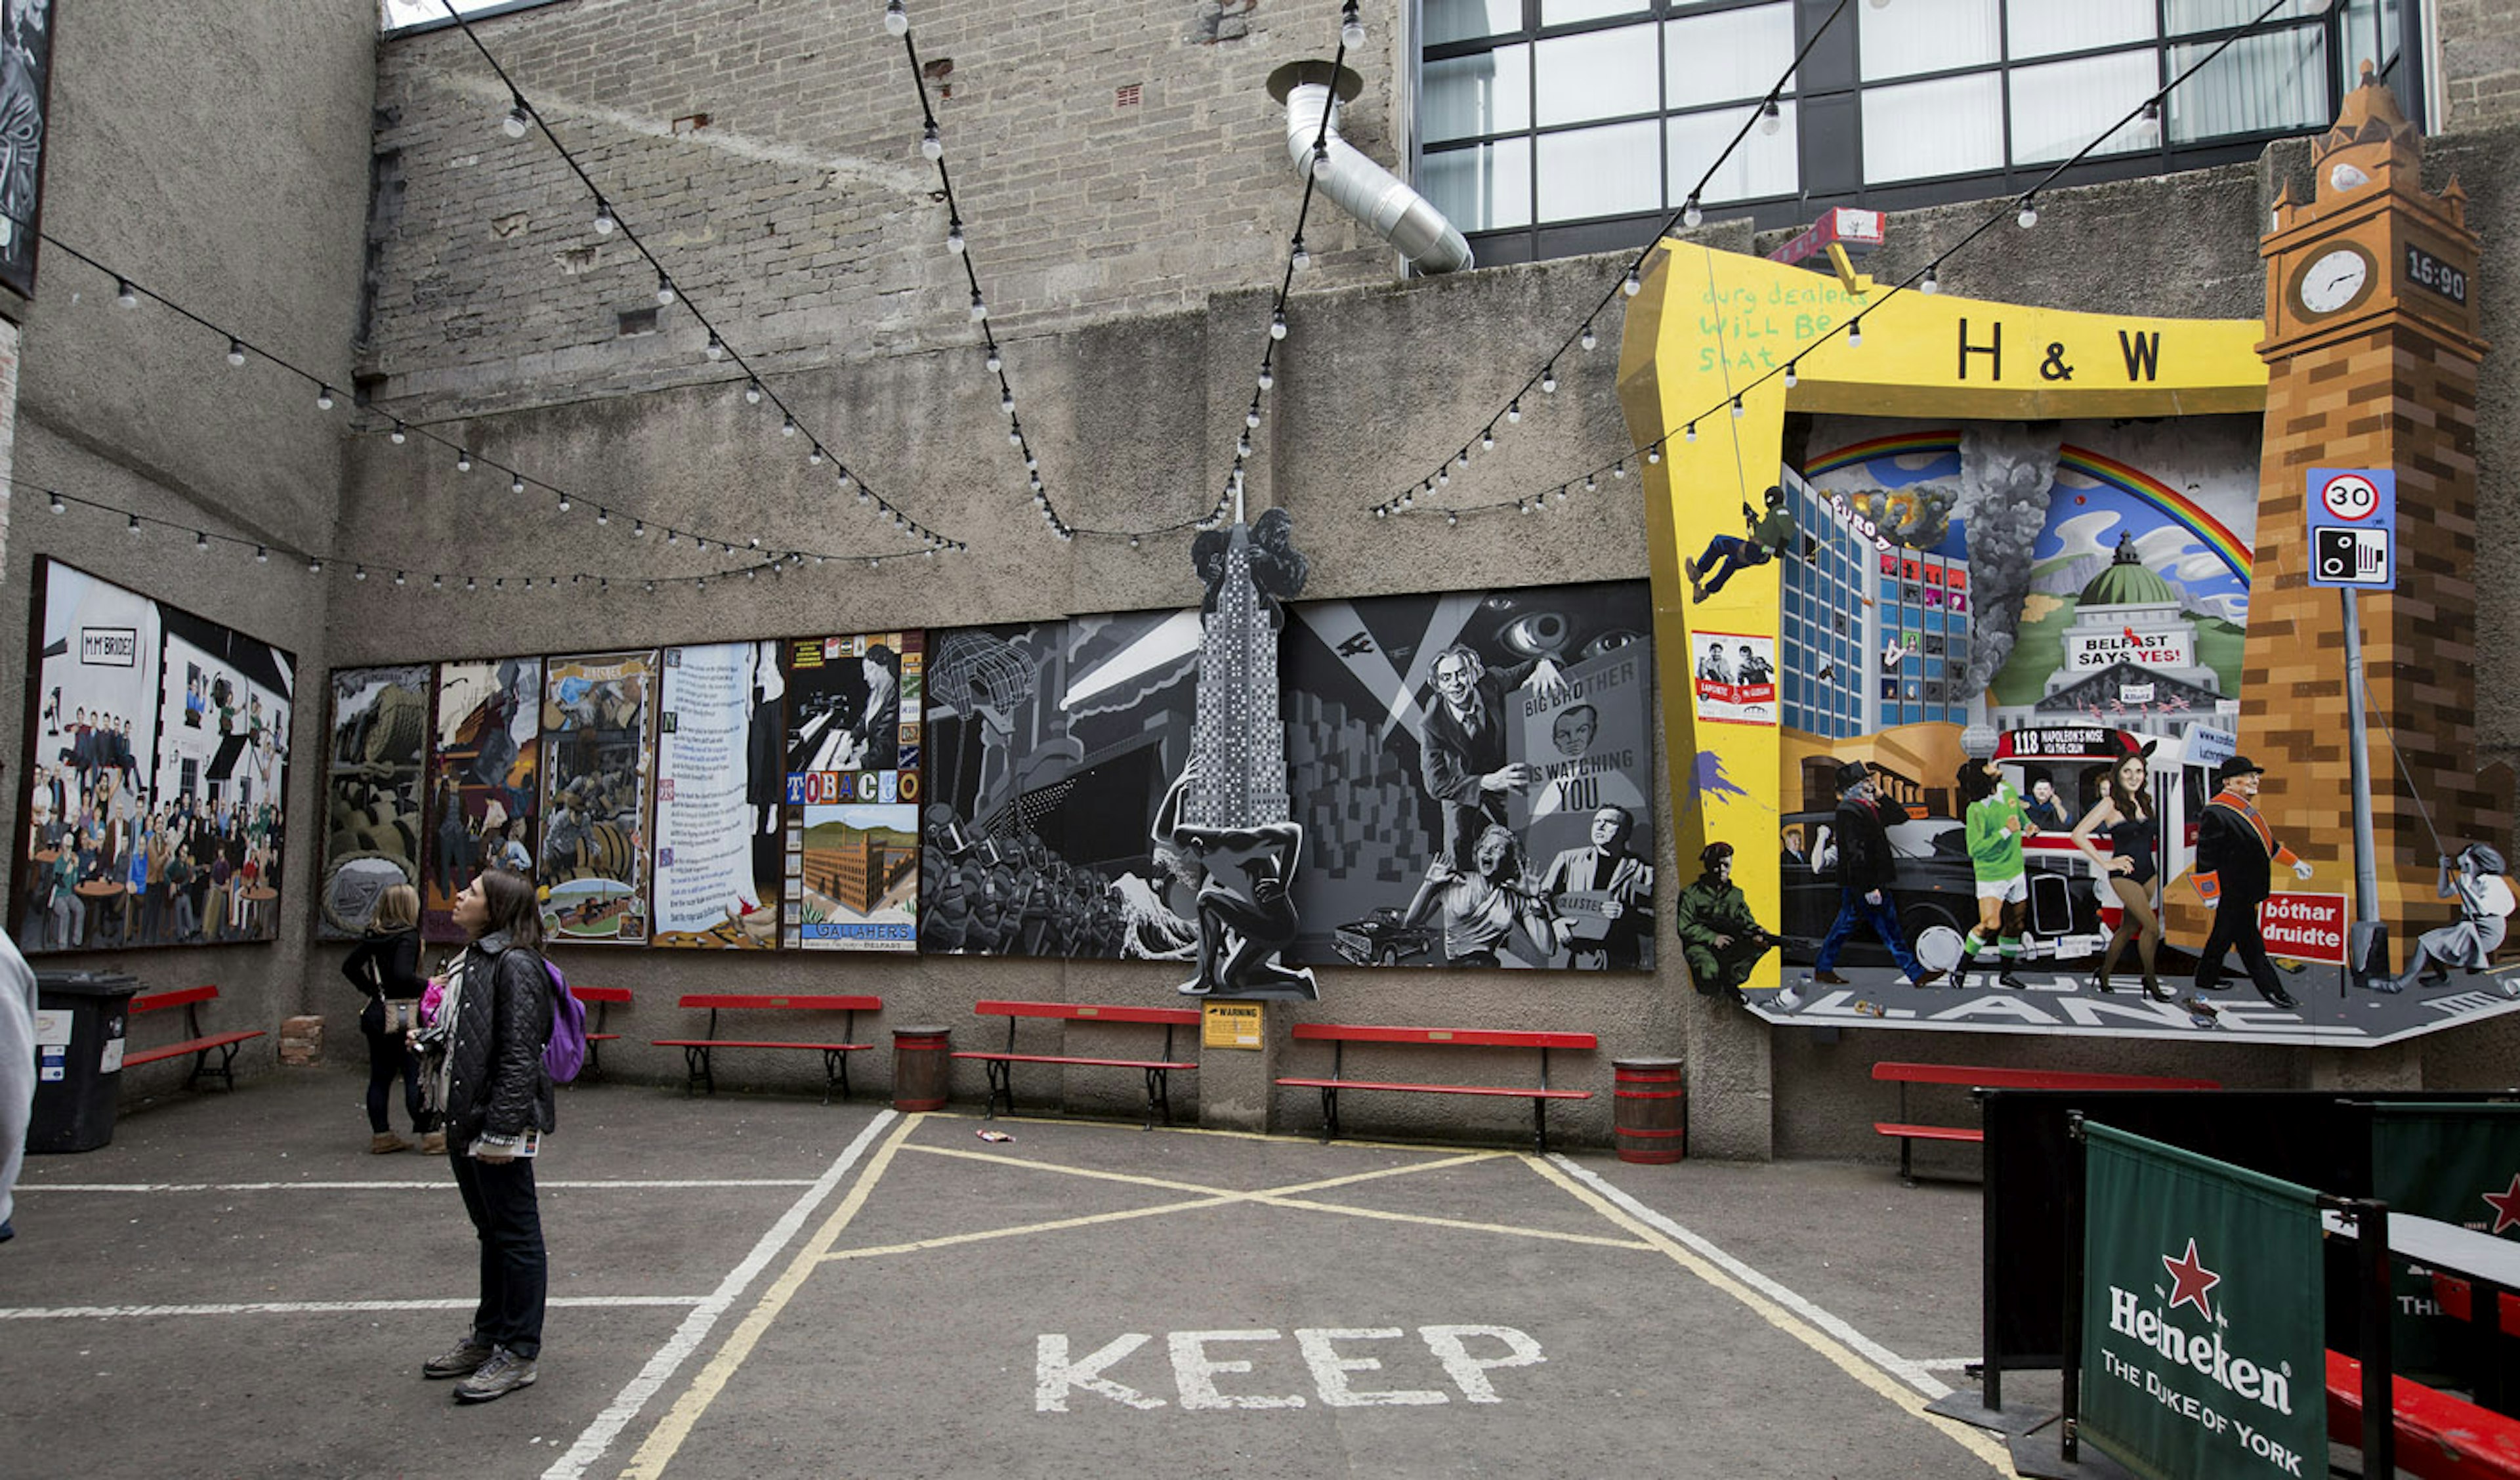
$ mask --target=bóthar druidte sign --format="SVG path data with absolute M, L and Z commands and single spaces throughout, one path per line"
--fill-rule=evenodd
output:
M 2309 963 L 2342 965 L 2347 962 L 2347 897 L 2340 894 L 2277 893 L 2261 902 L 2259 912 L 2261 928 L 2270 955 Z
M 2318 1214 L 2309 1190 L 2098 1125 L 2086 1125 L 2085 1277 L 2080 1434 L 2141 1474 L 2211 1479 L 2313 1475 L 2325 1470 L 2323 1319 Z

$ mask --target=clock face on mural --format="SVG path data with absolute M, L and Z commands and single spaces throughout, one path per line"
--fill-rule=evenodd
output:
M 2314 256 L 2294 279 L 2294 297 L 2305 315 L 2320 316 L 2336 313 L 2359 304 L 2373 288 L 2376 275 L 2372 258 L 2359 247 L 2338 246 Z

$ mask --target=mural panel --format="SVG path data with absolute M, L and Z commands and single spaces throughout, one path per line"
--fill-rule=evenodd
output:
M 26 829 L 20 841 L 17 941 L 25 953 L 269 940 L 276 934 L 294 655 L 44 557 L 34 566 L 33 666 L 29 689 Z
M 650 650 L 548 658 L 542 698 L 543 796 L 540 877 L 546 938 L 555 943 L 645 945 L 649 932 L 646 874 L 650 780 L 652 765 L 651 728 L 657 669 L 657 653 Z
M 1297 912 L 1307 927 L 1288 959 L 1318 964 L 1650 968 L 1655 950 L 1648 588 L 1633 582 L 1292 605 L 1283 663 L 1294 809 L 1311 846 L 1296 875 Z
M 425 828 L 423 773 L 428 741 L 431 672 L 429 665 L 334 669 L 331 678 L 331 714 L 326 772 L 327 824 L 316 935 L 326 939 L 356 939 L 365 930 L 379 898 L 388 886 L 419 883 Z
M 449 944 L 466 939 L 451 918 L 455 896 L 480 868 L 501 867 L 533 877 L 541 792 L 537 784 L 543 665 L 538 656 L 442 664 L 438 669 L 434 723 L 428 767 L 428 809 L 423 895 L 423 938 Z
M 772 949 L 778 944 L 784 691 L 777 642 L 756 641 L 665 649 L 658 699 L 652 944 L 668 947 Z
M 797 638 L 786 644 L 787 721 L 784 798 L 787 806 L 784 861 L 785 944 L 812 950 L 913 952 L 919 948 L 921 867 L 919 839 L 926 669 L 924 633 L 900 632 Z

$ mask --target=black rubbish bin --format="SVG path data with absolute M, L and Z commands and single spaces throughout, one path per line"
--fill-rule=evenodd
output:
M 38 972 L 37 1084 L 26 1142 L 28 1153 L 87 1151 L 110 1144 L 113 1130 L 129 1001 L 140 985 L 134 977 L 114 973 Z

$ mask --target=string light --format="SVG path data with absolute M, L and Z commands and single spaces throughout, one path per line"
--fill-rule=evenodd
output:
M 747 381 L 743 395 L 747 404 L 758 405 L 763 398 L 764 392 L 762 385 L 757 379 Z
M 134 286 L 127 280 L 117 278 L 115 300 L 119 307 L 132 308 L 137 306 L 138 298 Z
M 1939 287 L 1935 265 L 1930 263 L 1926 266 L 1919 291 L 1928 296 L 1939 292 Z
M 1632 267 L 1628 272 L 1622 282 L 1621 289 L 1623 295 L 1633 298 L 1641 292 L 1642 284 L 1638 271 Z
M 246 362 L 246 348 L 241 340 L 231 337 L 225 357 L 227 364 L 233 368 L 243 366 Z
M 1292 268 L 1298 272 L 1306 270 L 1310 264 L 1310 256 L 1300 233 L 1293 240 L 1289 258 Z
M 514 495 L 522 495 L 526 489 L 526 482 L 520 472 L 513 474 L 510 483 L 510 492 Z
M 2039 218 L 2033 197 L 2024 196 L 2016 219 L 2020 228 L 2027 230 L 2035 227 Z
M 1697 194 L 1691 193 L 1687 199 L 1683 211 L 1683 223 L 1687 228 L 1694 229 L 1702 223 L 1703 213 Z
M 522 139 L 530 127 L 530 115 L 520 96 L 501 121 L 502 131 L 511 139 Z
M 403 423 L 396 421 L 389 435 L 389 440 L 395 445 L 402 445 L 406 443 L 408 438 L 407 430 Z
M 930 122 L 924 125 L 920 151 L 924 157 L 931 161 L 941 160 L 944 152 L 940 133 L 936 124 Z
M 656 299 L 660 305 L 671 305 L 676 299 L 677 292 L 668 275 L 659 270 L 656 292 Z
M 333 409 L 336 403 L 334 391 L 329 384 L 319 386 L 315 402 L 319 410 L 329 411 Z
M 1340 31 L 1340 41 L 1343 48 L 1350 50 L 1360 50 L 1365 45 L 1366 33 L 1360 15 L 1359 0 L 1344 0 Z
M 1598 338 L 1592 321 L 1587 319 L 1579 337 L 1580 348 L 1588 352 L 1595 350 L 1598 344 Z
M 704 352 L 706 359 L 713 363 L 722 361 L 726 353 L 725 345 L 717 332 L 711 331 L 708 336 L 707 342 Z
M 950 220 L 945 245 L 949 252 L 959 255 L 966 251 L 967 244 L 961 219 L 956 215 Z
M 596 211 L 593 221 L 593 229 L 599 237 L 609 236 L 616 230 L 618 223 L 608 202 L 599 195 L 596 203 Z
M 469 448 L 461 448 L 458 453 L 455 466 L 460 472 L 468 472 L 472 470 L 473 463 Z
M 1552 362 L 1545 369 L 1540 383 L 1541 388 L 1545 394 L 1554 394 L 1558 383 Z
M 1269 336 L 1274 340 L 1284 340 L 1287 333 L 1287 324 L 1282 308 L 1273 308 Z
M 896 37 L 906 36 L 909 30 L 909 18 L 903 0 L 886 0 L 883 21 L 886 31 Z

